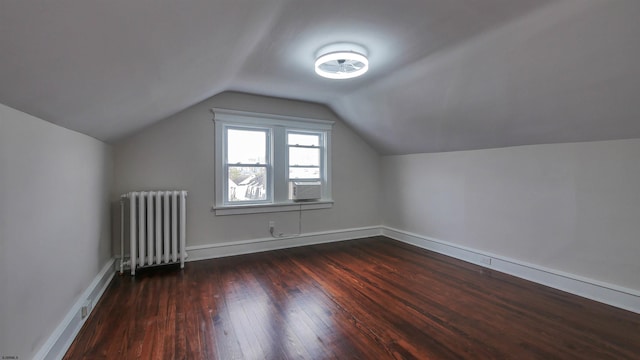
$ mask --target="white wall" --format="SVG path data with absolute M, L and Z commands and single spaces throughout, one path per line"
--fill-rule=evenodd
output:
M 382 157 L 382 166 L 384 197 L 384 225 L 405 231 L 556 270 L 640 291 L 640 240 L 640 139 L 627 140 L 524 146 L 496 149 Z
M 111 147 L 97 140 L 60 127 L 0 104 L 0 355 L 31 359 L 59 324 L 75 302 L 110 258 L 109 193 L 112 177 L 112 164 Z
M 214 201 L 214 130 L 213 115 L 209 110 L 214 107 L 331 120 L 336 121 L 332 134 L 333 154 L 332 161 L 333 197 L 335 201 L 333 208 L 303 212 L 303 233 L 309 233 L 380 225 L 378 205 L 379 181 L 379 156 L 363 140 L 347 127 L 326 107 L 316 104 L 230 92 L 226 92 L 213 97 L 189 108 L 120 142 L 115 145 L 115 195 L 136 190 L 163 189 L 188 189 L 187 210 L 187 246 L 203 245 L 264 238 L 269 237 L 268 220 L 275 220 L 277 232 L 297 233 L 298 225 L 298 212 L 225 216 L 217 216 L 210 211 Z M 114 232 L 114 253 L 119 254 L 119 230 Z M 115 229 L 119 226 L 116 218 Z

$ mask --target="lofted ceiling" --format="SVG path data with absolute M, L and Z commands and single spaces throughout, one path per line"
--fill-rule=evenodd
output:
M 489 148 L 515 145 L 640 137 L 640 20 L 639 0 L 323 0 L 109 0 L 1 0 L 0 5 L 0 102 L 51 122 L 111 143 L 220 92 L 231 90 L 322 103 L 328 106 L 383 155 Z M 361 78 L 337 81 L 320 78 L 312 71 L 316 50 L 330 43 L 347 41 L 359 44 L 368 49 L 371 70 Z

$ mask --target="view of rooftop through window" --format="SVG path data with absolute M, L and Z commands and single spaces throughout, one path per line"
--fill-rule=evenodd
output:
M 228 201 L 233 202 L 238 201 L 267 200 L 267 162 L 268 150 L 267 148 L 268 130 L 249 130 L 228 128 L 227 131 L 227 153 L 228 175 Z

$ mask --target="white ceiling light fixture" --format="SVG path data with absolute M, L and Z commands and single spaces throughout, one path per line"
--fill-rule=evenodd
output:
M 357 77 L 362 75 L 368 71 L 369 65 L 368 59 L 366 55 L 366 51 L 363 47 L 353 44 L 348 44 L 342 43 L 340 44 L 334 44 L 326 46 L 319 50 L 315 63 L 315 72 L 320 76 L 331 79 L 348 79 Z

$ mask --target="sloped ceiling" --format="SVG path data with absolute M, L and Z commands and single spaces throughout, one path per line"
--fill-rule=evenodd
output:
M 57 124 L 111 143 L 224 90 L 233 90 L 327 104 L 383 155 L 486 148 L 528 144 L 640 137 L 640 40 L 640 3 L 636 0 L 399 0 L 332 0 L 318 1 L 296 0 L 57 0 L 1 0 L 0 5 L 0 102 Z M 339 81 L 326 80 L 312 73 L 316 50 L 327 44 L 346 41 L 360 44 L 368 48 L 371 70 L 362 78 Z

